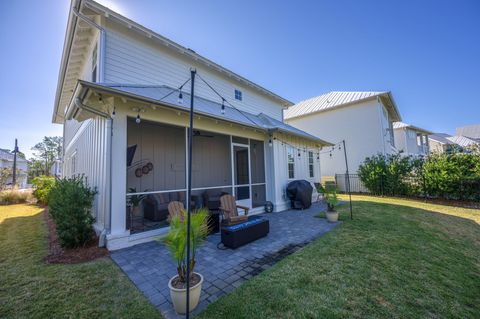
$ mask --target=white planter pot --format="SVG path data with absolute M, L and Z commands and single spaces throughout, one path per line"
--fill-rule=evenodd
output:
M 170 289 L 170 294 L 174 307 L 175 311 L 179 314 L 186 314 L 186 289 L 178 289 L 173 287 L 171 283 L 179 275 L 176 275 L 170 279 L 168 285 Z M 192 311 L 195 309 L 198 304 L 200 297 L 201 293 L 201 289 L 203 281 L 203 276 L 198 273 L 194 273 L 200 277 L 200 282 L 194 286 L 190 288 L 189 310 Z
M 338 212 L 335 211 L 331 212 L 327 211 L 326 214 L 327 220 L 332 223 L 338 221 Z

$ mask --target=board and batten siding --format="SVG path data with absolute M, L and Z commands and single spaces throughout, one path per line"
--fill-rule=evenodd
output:
M 208 69 L 185 56 L 172 52 L 167 48 L 143 39 L 142 37 L 130 35 L 128 30 L 120 32 L 111 28 L 121 28 L 117 26 L 110 25 L 106 32 L 105 59 L 105 83 L 130 84 L 161 85 L 177 88 L 190 77 L 190 67 L 195 67 L 198 73 L 224 97 L 239 109 L 255 114 L 264 113 L 278 120 L 282 120 L 282 105 L 271 99 L 258 93 L 253 89 L 242 85 L 224 75 Z M 197 77 L 195 89 L 195 95 L 221 103 L 221 99 Z M 242 101 L 235 100 L 235 89 L 242 91 Z M 190 91 L 190 83 L 182 89 L 186 92 Z
M 97 117 L 88 121 L 84 121 L 74 137 L 65 148 L 63 166 L 63 176 L 69 177 L 79 175 L 83 175 L 86 179 L 88 185 L 93 188 L 96 188 L 98 192 L 95 198 L 92 210 L 93 214 L 96 219 L 95 228 L 102 231 L 108 222 L 109 200 L 107 192 L 109 180 L 108 161 L 108 133 L 110 130 L 109 120 Z

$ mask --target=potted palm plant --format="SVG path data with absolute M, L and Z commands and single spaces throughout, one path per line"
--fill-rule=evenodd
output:
M 142 215 L 140 204 L 142 201 L 146 196 L 146 195 L 141 194 L 139 195 L 130 195 L 128 198 L 128 203 L 130 207 L 132 216 L 134 217 L 138 217 Z M 129 193 L 137 193 L 136 188 L 129 188 Z
M 190 261 L 189 273 L 187 275 L 187 224 L 186 211 L 182 210 L 181 215 L 172 216 L 169 232 L 163 240 L 167 247 L 171 253 L 172 257 L 177 264 L 177 274 L 169 280 L 170 295 L 174 306 L 175 311 L 180 314 L 186 314 L 186 280 L 188 275 L 190 279 L 190 291 L 189 308 L 191 312 L 198 304 L 201 292 L 203 277 L 201 274 L 194 272 L 194 268 L 196 263 L 196 252 L 198 247 L 202 244 L 208 233 L 208 225 L 207 221 L 208 213 L 208 209 L 201 209 L 191 214 L 190 241 L 191 256 Z
M 332 187 L 328 187 L 325 191 L 325 198 L 327 205 L 327 209 L 326 216 L 328 221 L 331 222 L 337 222 L 338 220 L 338 213 L 336 210 L 337 205 L 338 206 L 339 202 L 337 194 L 336 188 Z

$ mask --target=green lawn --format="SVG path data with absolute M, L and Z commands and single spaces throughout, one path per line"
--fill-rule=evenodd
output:
M 43 258 L 47 253 L 47 237 L 46 227 L 41 209 L 35 206 L 20 205 L 0 206 L 0 318 L 160 318 L 160 315 L 109 258 L 104 258 L 91 262 L 74 265 L 47 265 L 43 263 Z
M 348 219 L 348 204 L 341 207 L 341 219 L 345 222 L 331 232 L 243 285 L 231 294 L 220 299 L 202 313 L 201 318 L 480 318 L 480 210 L 426 204 L 418 201 L 395 199 L 354 196 L 354 221 Z

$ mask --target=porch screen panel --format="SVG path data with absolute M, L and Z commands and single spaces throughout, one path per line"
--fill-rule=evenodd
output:
M 160 191 L 178 189 L 182 189 L 186 188 L 185 177 L 185 132 L 184 128 L 144 121 L 138 124 L 132 119 L 128 119 L 127 130 L 127 141 L 128 147 L 133 147 L 137 145 L 131 166 L 127 168 L 127 188 L 135 188 L 137 192 L 150 191 Z M 152 168 L 147 170 L 146 166 Z
M 265 171 L 264 148 L 264 142 L 256 140 L 250 140 L 250 151 L 251 173 L 252 179 L 251 184 L 261 183 L 265 183 Z
M 264 184 L 262 185 L 256 185 L 252 186 L 252 207 L 254 208 L 264 206 L 266 201 L 266 185 Z
M 196 131 L 193 138 L 192 169 L 192 188 L 212 187 L 230 185 L 232 184 L 230 141 L 230 136 L 219 134 L 206 131 Z

